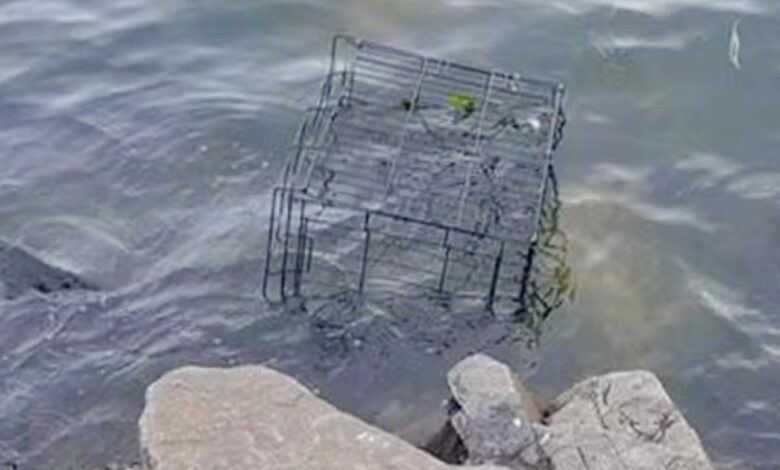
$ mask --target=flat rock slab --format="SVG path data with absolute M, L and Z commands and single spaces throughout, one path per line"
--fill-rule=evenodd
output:
M 315 396 L 298 382 L 283 374 L 261 366 L 248 366 L 229 369 L 187 367 L 168 373 L 147 390 L 146 405 L 139 424 L 142 452 L 145 470 L 446 470 L 465 467 L 451 467 L 400 439 L 339 410 Z M 480 470 L 501 470 L 494 466 L 482 466 Z
M 550 416 L 546 427 L 537 426 L 537 431 L 546 454 L 550 457 L 555 468 L 563 470 L 711 470 L 712 466 L 697 435 L 667 394 L 658 378 L 648 371 L 627 371 L 598 376 L 575 385 L 556 400 L 554 413 Z

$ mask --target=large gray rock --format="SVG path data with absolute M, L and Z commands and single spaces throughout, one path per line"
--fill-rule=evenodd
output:
M 515 468 L 546 468 L 546 459 L 540 447 L 532 423 L 540 422 L 540 413 L 531 394 L 507 366 L 485 355 L 479 354 L 464 359 L 448 372 L 448 381 L 453 399 L 456 403 L 456 410 L 450 418 L 452 426 L 461 438 L 467 453 L 467 463 L 499 463 Z
M 398 438 L 342 412 L 318 398 L 293 379 L 280 373 L 261 366 L 227 369 L 188 367 L 171 372 L 160 379 L 147 390 L 147 402 L 140 421 L 140 438 L 145 470 L 447 470 L 453 468 Z
M 557 470 L 711 470 L 712 466 L 697 435 L 671 400 L 656 376 L 648 371 L 630 371 L 609 374 L 593 378 L 577 384 L 557 399 L 546 428 L 538 427 L 543 448 Z

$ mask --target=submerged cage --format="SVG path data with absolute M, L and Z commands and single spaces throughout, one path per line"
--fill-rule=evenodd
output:
M 287 161 L 280 186 L 273 191 L 262 294 L 272 300 L 351 289 L 361 293 L 377 289 L 390 294 L 421 292 L 426 294 L 482 298 L 490 305 L 522 306 L 546 191 L 551 179 L 552 154 L 561 139 L 565 120 L 562 109 L 563 86 L 559 83 L 529 78 L 519 74 L 485 70 L 429 57 L 346 36 L 334 38 L 330 69 L 318 105 L 308 111 Z

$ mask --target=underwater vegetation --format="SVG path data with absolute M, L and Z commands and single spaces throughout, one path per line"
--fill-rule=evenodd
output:
M 559 194 L 557 180 L 552 164 L 540 212 L 538 232 L 529 256 L 529 274 L 523 297 L 523 308 L 515 315 L 518 324 L 528 329 L 538 338 L 541 334 L 541 329 L 546 319 L 554 312 L 575 299 L 577 290 L 575 274 L 567 260 L 569 241 L 560 224 L 562 205 Z

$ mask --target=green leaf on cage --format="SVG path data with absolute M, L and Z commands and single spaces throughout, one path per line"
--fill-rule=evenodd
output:
M 476 109 L 476 99 L 471 95 L 459 93 L 449 94 L 447 98 L 447 103 L 460 112 L 466 117 L 470 116 Z

